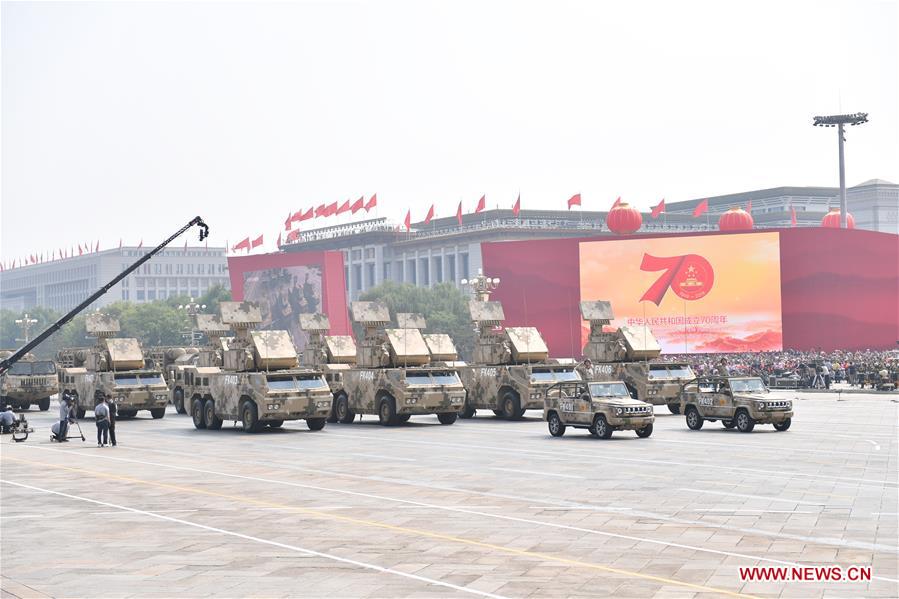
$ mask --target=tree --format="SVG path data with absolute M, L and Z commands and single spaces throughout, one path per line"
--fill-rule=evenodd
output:
M 472 356 L 475 337 L 468 308 L 468 298 L 451 283 L 443 283 L 427 289 L 409 284 L 400 284 L 393 282 L 386 282 L 360 295 L 360 299 L 368 301 L 383 300 L 388 307 L 393 318 L 397 312 L 415 312 L 423 315 L 427 323 L 426 333 L 448 333 L 453 340 L 461 359 Z M 360 331 L 356 331 L 358 337 Z

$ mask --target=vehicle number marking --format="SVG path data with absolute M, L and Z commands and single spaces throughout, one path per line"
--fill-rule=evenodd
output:
M 707 397 L 700 397 L 699 400 L 699 405 L 704 406 L 713 406 L 714 402 L 713 398 Z
M 374 371 L 368 370 L 361 370 L 363 371 L 359 371 L 359 378 L 362 380 L 374 381 Z
M 602 374 L 611 374 L 613 371 L 612 365 L 608 364 L 598 365 L 594 366 L 594 372 Z
M 84 377 L 84 381 L 87 383 L 93 383 L 94 381 L 94 374 L 85 374 Z
M 484 378 L 496 378 L 497 374 L 497 368 L 481 368 L 477 371 L 479 377 Z
M 223 378 L 223 383 L 226 385 L 232 385 L 236 386 L 238 383 L 238 376 L 236 375 L 225 375 Z
M 564 401 L 560 403 L 560 409 L 564 412 L 573 412 L 574 410 L 574 405 L 572 401 Z

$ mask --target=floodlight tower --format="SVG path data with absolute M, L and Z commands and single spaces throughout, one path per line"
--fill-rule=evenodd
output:
M 192 330 L 183 336 L 190 338 L 190 345 L 193 347 L 198 345 L 201 333 L 197 329 L 197 315 L 208 306 L 204 304 L 199 304 L 195 302 L 193 297 L 190 297 L 188 303 L 178 306 L 177 309 L 185 311 L 189 318 L 192 324 Z
M 490 293 L 496 289 L 500 283 L 500 279 L 488 277 L 484 275 L 482 269 L 478 269 L 478 275 L 470 280 L 462 279 L 460 283 L 463 286 L 469 287 L 475 296 L 476 300 L 485 302 L 489 300 Z
M 868 113 L 860 113 L 825 116 L 817 116 L 813 117 L 813 126 L 830 127 L 838 127 L 839 161 L 840 199 L 840 228 L 846 229 L 847 223 L 846 189 L 845 184 L 844 151 L 844 127 L 847 123 L 852 126 L 860 125 L 868 122 Z

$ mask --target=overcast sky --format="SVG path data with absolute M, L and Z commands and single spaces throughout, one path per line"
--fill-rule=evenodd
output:
M 520 190 L 523 208 L 563 208 L 566 198 L 581 191 L 584 209 L 607 209 L 618 195 L 645 210 L 663 197 L 671 201 L 785 185 L 838 185 L 835 130 L 812 128 L 812 115 L 867 110 L 871 123 L 848 131 L 847 178 L 850 186 L 873 177 L 899 181 L 897 2 L 670 2 L 416 2 L 197 3 L 2 3 L 2 253 L 7 258 L 100 239 L 102 249 L 130 243 L 155 244 L 197 213 L 208 221 L 216 245 L 263 233 L 272 242 L 289 210 L 378 193 L 381 215 L 401 221 L 408 207 L 419 221 L 433 201 L 439 217 L 454 214 L 460 199 L 469 211 L 486 192 L 488 206 L 511 207 Z

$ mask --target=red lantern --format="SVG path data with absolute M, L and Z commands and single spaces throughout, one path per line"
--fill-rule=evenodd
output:
M 720 231 L 730 231 L 751 230 L 755 224 L 751 214 L 738 207 L 733 207 L 721 215 L 718 222 L 718 227 Z
M 821 226 L 831 228 L 840 228 L 840 216 L 841 212 L 839 208 L 832 208 L 822 219 Z M 847 212 L 846 219 L 846 224 L 848 229 L 855 229 L 855 224 L 853 214 Z
M 609 211 L 607 218 L 607 225 L 610 231 L 616 234 L 628 234 L 636 232 L 642 225 L 642 214 L 635 208 L 626 203 L 620 203 Z

